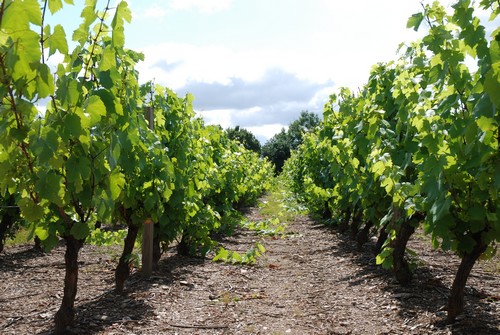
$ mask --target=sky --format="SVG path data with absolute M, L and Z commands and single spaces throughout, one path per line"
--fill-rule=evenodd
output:
M 183 0 L 128 0 L 134 20 L 125 29 L 126 47 L 145 53 L 145 61 L 138 65 L 141 83 L 152 79 L 156 83 L 167 86 L 182 96 L 188 92 L 194 94 L 194 108 L 207 124 L 219 124 L 225 128 L 238 125 L 249 130 L 263 143 L 296 119 L 303 110 L 320 114 L 330 94 L 340 87 L 359 88 L 366 82 L 371 66 L 377 63 L 395 59 L 398 46 L 401 42 L 414 40 L 419 36 L 412 30 L 406 29 L 407 18 L 422 8 L 419 0 Z M 70 9 L 68 5 L 62 18 L 68 37 L 79 22 L 78 15 L 81 7 Z

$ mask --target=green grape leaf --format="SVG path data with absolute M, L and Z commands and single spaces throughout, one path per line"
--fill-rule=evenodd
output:
M 39 226 L 35 228 L 33 235 L 38 237 L 42 241 L 47 239 L 49 236 L 50 235 L 48 230 L 44 227 Z
M 44 217 L 44 211 L 42 207 L 34 202 L 29 198 L 22 198 L 18 203 L 21 213 L 26 220 L 30 222 L 36 222 L 40 220 Z
M 53 158 L 58 149 L 59 143 L 59 137 L 57 133 L 52 129 L 48 128 L 47 130 L 44 130 L 44 137 L 40 138 L 39 145 L 40 145 L 39 150 L 36 150 L 37 156 L 40 164 L 44 164 L 48 162 L 52 158 Z
M 95 9 L 96 5 L 96 1 L 93 0 L 91 1 L 86 0 L 85 6 L 80 15 L 84 20 L 80 25 L 73 33 L 72 40 L 76 42 L 79 42 L 82 47 L 85 44 L 88 38 L 90 25 L 98 18 L 97 13 Z
M 94 95 L 89 97 L 85 111 L 90 117 L 90 127 L 92 127 L 100 121 L 102 117 L 106 115 L 106 107 L 100 97 L 96 95 Z
M 44 240 L 42 240 L 42 245 L 44 246 L 44 250 L 48 252 L 58 245 L 59 241 L 58 237 L 56 235 L 52 234 L 51 234 Z
M 111 25 L 113 29 L 112 34 L 112 43 L 113 47 L 120 48 L 124 47 L 125 40 L 124 27 L 123 22 L 124 20 L 130 23 L 132 18 L 132 15 L 127 3 L 126 1 L 121 1 L 117 7 L 113 20 Z
M 49 53 L 49 57 L 55 53 L 57 51 L 58 51 L 65 56 L 68 52 L 68 46 L 65 32 L 63 27 L 59 24 L 54 27 L 54 31 L 52 35 L 48 38 Z
M 99 70 L 102 71 L 108 71 L 116 68 L 116 62 L 114 49 L 108 47 L 104 49 L 101 61 L 99 65 Z
M 462 236 L 458 244 L 458 245 L 457 249 L 463 251 L 467 254 L 470 254 L 476 244 L 476 242 L 472 237 L 468 235 L 463 235 L 465 236 Z
M 479 232 L 483 230 L 485 226 L 486 214 L 486 209 L 483 207 L 471 207 L 468 212 L 471 220 L 471 231 L 474 233 Z
M 212 261 L 216 262 L 217 261 L 227 261 L 229 257 L 229 251 L 226 249 L 222 247 L 220 247 L 217 252 L 215 256 L 213 257 Z
M 118 170 L 120 169 L 116 169 L 110 174 L 109 179 L 109 184 L 111 193 L 111 197 L 113 201 L 117 199 L 120 195 L 124 187 L 126 182 L 124 174 L 123 174 Z
M 29 21 L 33 24 L 40 26 L 42 25 L 42 14 L 39 2 L 36 0 L 24 0 L 20 6 L 22 6 L 24 13 L 28 18 L 29 16 Z
M 36 91 L 38 95 L 38 98 L 44 98 L 54 93 L 54 80 L 49 67 L 45 64 L 40 64 L 38 71 L 38 76 L 36 76 Z
M 375 177 L 381 176 L 384 172 L 385 170 L 385 166 L 384 162 L 380 161 L 378 161 L 373 165 L 372 170 L 373 174 L 374 172 Z
M 424 18 L 424 17 L 423 13 L 418 13 L 414 14 L 408 19 L 406 28 L 412 28 L 416 31 L 418 31 L 419 28 Z
M 63 77 L 57 89 L 57 95 L 63 105 L 63 107 L 72 106 L 77 104 L 81 96 L 81 87 L 77 81 L 69 77 Z
M 41 172 L 39 175 L 39 179 L 36 184 L 36 189 L 39 195 L 60 207 L 64 206 L 65 189 L 64 182 L 64 178 L 60 175 L 50 172 L 49 173 Z
M 479 128 L 483 131 L 493 131 L 497 129 L 499 127 L 498 126 L 493 118 L 489 118 L 484 116 L 482 116 L 477 120 L 477 124 Z
M 64 7 L 61 0 L 49 0 L 48 2 L 48 6 L 51 13 L 52 14 L 56 13 L 57 12 Z
M 125 1 L 121 1 L 118 5 L 112 24 L 113 27 L 123 24 L 123 20 L 124 20 L 129 23 L 131 22 L 132 18 L 132 13 L 128 6 L 128 3 Z
M 493 64 L 491 69 L 487 73 L 485 77 L 484 87 L 484 91 L 488 94 L 491 100 L 495 105 L 498 110 L 500 103 L 500 62 Z
M 69 113 L 65 116 L 64 121 L 64 127 L 65 127 L 64 131 L 70 136 L 67 137 L 71 137 L 78 138 L 82 133 L 82 125 L 80 117 L 76 114 L 72 113 Z
M 70 231 L 71 236 L 78 240 L 82 240 L 86 238 L 90 233 L 90 229 L 87 223 L 81 222 L 75 222 L 72 227 Z

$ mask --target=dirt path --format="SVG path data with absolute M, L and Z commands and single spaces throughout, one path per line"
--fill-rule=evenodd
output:
M 162 259 L 160 268 L 150 280 L 143 280 L 137 271 L 126 284 L 126 295 L 118 296 L 113 293 L 113 271 L 118 255 L 117 250 L 86 246 L 82 252 L 75 333 L 86 334 L 500 334 L 500 275 L 488 269 L 489 263 L 475 268 L 467 286 L 467 303 L 465 315 L 452 327 L 439 324 L 445 314 L 443 307 L 459 260 L 444 253 L 433 251 L 418 237 L 413 240 L 410 247 L 417 250 L 421 264 L 416 272 L 414 281 L 409 287 L 399 287 L 388 273 L 376 265 L 368 244 L 363 251 L 358 251 L 348 237 L 316 224 L 306 217 L 298 216 L 288 227 L 284 238 L 265 237 L 263 243 L 267 250 L 256 266 L 234 266 L 177 256 L 172 249 Z M 63 267 L 63 248 L 58 248 L 49 254 L 37 254 L 25 247 L 9 248 L 0 258 L 0 334 L 50 334 L 54 314 L 59 306 L 62 291 Z M 262 238 L 250 231 L 243 231 L 224 242 L 230 249 L 244 251 Z M 248 215 L 253 220 L 261 219 L 257 209 L 252 209 Z

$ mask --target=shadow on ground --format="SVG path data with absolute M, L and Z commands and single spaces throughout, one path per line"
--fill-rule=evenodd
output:
M 129 333 L 134 328 L 147 329 L 147 324 L 149 320 L 155 317 L 153 302 L 151 298 L 151 288 L 155 286 L 168 286 L 176 282 L 181 278 L 190 276 L 196 267 L 203 264 L 204 260 L 200 258 L 192 258 L 176 255 L 170 255 L 160 261 L 159 268 L 150 278 L 146 278 L 139 272 L 134 273 L 126 280 L 124 293 L 120 295 L 113 290 L 109 290 L 84 304 L 76 304 L 76 311 L 75 322 L 71 329 L 70 334 L 95 334 L 101 332 L 110 326 L 118 324 L 123 333 Z M 54 333 L 54 327 L 38 334 L 39 335 L 48 335 Z
M 485 294 L 468 285 L 465 294 L 465 312 L 452 324 L 446 324 L 446 306 L 450 290 L 440 279 L 446 276 L 452 280 L 455 274 L 456 267 L 451 266 L 447 269 L 430 267 L 425 264 L 419 264 L 415 271 L 410 285 L 404 286 L 398 284 L 390 271 L 384 269 L 375 263 L 375 256 L 373 252 L 375 244 L 372 240 L 365 244 L 360 250 L 350 232 L 341 232 L 335 227 L 318 224 L 312 227 L 316 229 L 322 229 L 327 230 L 339 240 L 338 246 L 332 249 L 330 255 L 334 257 L 349 257 L 351 261 L 358 265 L 360 270 L 352 277 L 341 279 L 349 282 L 349 286 L 365 285 L 367 281 L 375 278 L 380 279 L 386 284 L 383 290 L 391 294 L 391 298 L 397 302 L 398 312 L 402 318 L 410 318 L 420 313 L 427 313 L 434 314 L 436 321 L 433 325 L 439 329 L 448 328 L 451 334 L 461 335 L 466 334 L 499 334 L 500 317 L 493 309 L 487 299 L 498 299 L 498 297 L 489 297 Z

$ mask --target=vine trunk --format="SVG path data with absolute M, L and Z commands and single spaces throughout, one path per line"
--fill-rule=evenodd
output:
M 476 261 L 487 248 L 487 245 L 482 240 L 480 234 L 476 234 L 475 238 L 476 244 L 471 252 L 463 256 L 455 277 L 450 293 L 449 299 L 447 305 L 447 322 L 450 323 L 454 322 L 457 316 L 463 312 L 464 308 L 464 293 L 467 280 Z
M 64 292 L 61 305 L 55 316 L 55 334 L 63 334 L 67 333 L 68 327 L 71 326 L 74 320 L 74 303 L 77 292 L 78 276 L 78 258 L 79 252 L 85 242 L 82 240 L 78 240 L 71 235 L 66 237 L 65 238 L 66 245 L 65 258 L 65 267 Z

